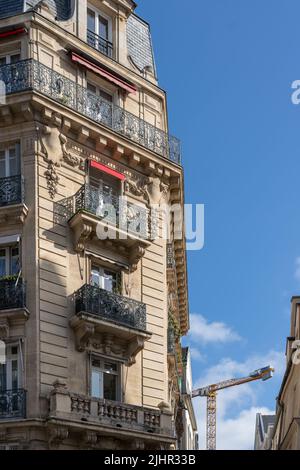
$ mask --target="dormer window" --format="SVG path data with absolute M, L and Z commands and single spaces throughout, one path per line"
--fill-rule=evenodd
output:
M 89 45 L 98 50 L 102 53 L 109 57 L 113 57 L 112 30 L 112 20 L 108 16 L 89 5 L 87 12 L 87 41 Z

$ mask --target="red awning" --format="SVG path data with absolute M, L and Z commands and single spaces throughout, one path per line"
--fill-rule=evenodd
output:
M 0 33 L 0 39 L 5 38 L 12 36 L 21 34 L 27 32 L 25 28 L 20 28 L 18 29 L 7 31 Z
M 126 179 L 125 175 L 122 174 L 108 167 L 93 160 L 91 160 L 90 163 L 91 167 L 95 168 L 112 176 L 122 181 L 123 181 Z
M 80 64 L 86 68 L 93 71 L 94 72 L 123 89 L 130 93 L 136 93 L 137 89 L 135 86 L 128 83 L 122 80 L 122 79 L 107 71 L 101 67 L 93 63 L 73 52 L 72 53 L 72 61 Z

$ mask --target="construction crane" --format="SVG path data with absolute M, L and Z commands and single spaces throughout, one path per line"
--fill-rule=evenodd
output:
M 259 380 L 265 381 L 272 378 L 274 370 L 272 367 L 268 366 L 257 370 L 251 373 L 247 377 L 231 379 L 215 384 L 210 385 L 202 388 L 197 389 L 192 392 L 192 398 L 201 397 L 207 397 L 207 450 L 216 450 L 216 405 L 217 391 L 251 382 Z

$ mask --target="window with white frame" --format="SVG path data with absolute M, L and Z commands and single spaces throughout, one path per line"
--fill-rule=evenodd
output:
M 88 44 L 95 48 L 107 56 L 112 57 L 113 53 L 112 34 L 112 19 L 108 16 L 102 12 L 90 5 L 88 5 L 87 14 L 87 36 Z
M 0 66 L 4 65 L 8 65 L 13 64 L 21 60 L 21 56 L 20 52 L 14 52 L 7 54 L 3 54 L 2 55 L 0 51 Z
M 20 261 L 19 244 L 15 245 L 5 247 L 0 246 L 0 279 L 4 277 L 10 276 L 14 276 L 18 274 L 20 270 Z
M 19 344 L 7 344 L 6 349 L 6 359 L 5 364 L 0 364 L 0 392 L 11 390 L 11 391 L 21 389 L 23 385 L 22 380 L 22 360 L 21 356 L 22 352 Z
M 10 145 L 4 148 L 0 148 L 0 178 L 2 178 L 20 175 L 20 147 L 19 143 L 15 143 L 17 144 Z
M 87 90 L 92 93 L 100 97 L 110 103 L 113 103 L 113 94 L 93 84 L 89 82 L 87 84 Z
M 92 264 L 91 269 L 91 285 L 107 290 L 109 292 L 120 293 L 120 285 L 121 273 L 113 271 L 107 268 L 94 264 Z
M 120 364 L 103 358 L 93 357 L 91 359 L 91 396 L 95 398 L 105 399 L 113 401 L 121 401 L 121 377 Z

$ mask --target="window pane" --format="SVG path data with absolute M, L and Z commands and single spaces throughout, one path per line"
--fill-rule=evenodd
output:
M 12 148 L 10 149 L 9 150 L 9 174 L 10 176 L 19 175 L 20 173 L 19 156 L 16 151 L 16 148 Z
M 92 267 L 91 276 L 91 285 L 99 287 L 101 287 L 101 277 L 99 272 L 99 268 L 94 266 Z
M 20 61 L 20 54 L 14 54 L 16 55 L 12 55 L 10 59 L 12 65 L 13 64 L 17 62 Z
M 103 374 L 99 371 L 93 370 L 92 373 L 92 396 L 96 398 L 103 398 Z
M 4 151 L 0 151 L 0 178 L 6 177 L 6 172 L 5 157 L 5 153 Z
M 116 285 L 116 273 L 108 272 L 110 271 L 105 270 L 104 273 L 104 289 L 110 292 L 111 292 L 115 291 Z
M 104 398 L 109 400 L 116 401 L 117 399 L 117 377 L 118 376 L 105 373 L 104 376 Z
M 92 85 L 94 84 L 88 83 L 87 82 L 87 87 L 88 91 L 90 91 L 92 93 L 96 94 L 96 86 Z
M 6 65 L 6 57 L 0 57 L 0 66 L 5 65 Z
M 1 364 L 0 367 L 0 391 L 3 391 L 7 389 L 6 380 L 6 364 Z
M 12 363 L 12 388 L 13 390 L 18 389 L 19 386 L 18 381 L 18 360 L 13 360 Z
M 107 20 L 99 15 L 99 35 L 100 37 L 106 39 L 104 40 L 108 40 L 108 20 Z
M 117 371 L 117 364 L 113 363 L 105 363 L 105 371 L 107 372 L 116 373 Z
M 11 249 L 11 275 L 19 274 L 18 273 L 20 269 L 19 252 L 19 251 L 18 247 L 16 247 Z
M 95 14 L 92 10 L 88 9 L 87 27 L 89 31 L 96 32 L 95 29 Z
M 1 249 L 0 252 L 0 277 L 2 277 L 6 275 L 6 251 L 5 249 Z
M 111 103 L 112 103 L 113 99 L 112 95 L 102 90 L 99 90 L 101 98 L 102 98 L 107 101 Z

